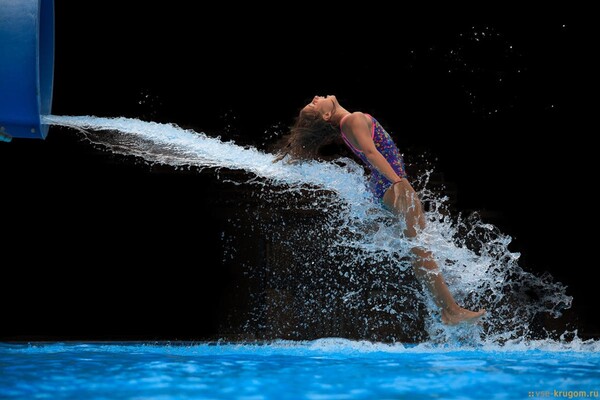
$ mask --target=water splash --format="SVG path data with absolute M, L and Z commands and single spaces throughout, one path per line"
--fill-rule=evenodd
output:
M 467 217 L 451 215 L 447 199 L 429 187 L 429 173 L 424 173 L 412 182 L 427 207 L 427 226 L 416 239 L 409 240 L 402 235 L 402 221 L 374 202 L 367 189 L 363 168 L 350 159 L 342 159 L 332 162 L 273 163 L 274 156 L 248 146 L 244 147 L 173 125 L 121 118 L 46 116 L 45 123 L 75 128 L 83 132 L 89 140 L 115 153 L 139 157 L 149 162 L 182 167 L 242 170 L 255 176 L 246 182 L 257 186 L 261 202 L 252 214 L 232 218 L 233 232 L 236 224 L 252 224 L 268 244 L 270 249 L 263 264 L 247 266 L 253 277 L 261 282 L 260 293 L 254 293 L 246 324 L 242 327 L 227 327 L 255 333 L 257 338 L 278 338 L 303 339 L 324 336 L 342 336 L 379 341 L 427 342 L 439 344 L 456 343 L 469 345 L 518 343 L 553 338 L 565 340 L 558 332 L 549 332 L 545 322 L 548 318 L 557 318 L 570 307 L 572 298 L 564 293 L 566 288 L 548 275 L 538 276 L 525 271 L 518 265 L 519 255 L 507 249 L 512 239 L 476 215 Z M 449 286 L 459 304 L 472 309 L 486 308 L 489 314 L 481 326 L 447 327 L 440 323 L 439 315 L 412 274 L 410 249 L 418 245 L 427 247 L 435 256 Z M 231 232 L 223 239 L 227 242 L 230 262 L 236 262 L 236 237 Z

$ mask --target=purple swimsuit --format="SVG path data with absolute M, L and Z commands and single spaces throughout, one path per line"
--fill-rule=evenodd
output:
M 405 178 L 406 174 L 403 159 L 397 147 L 390 136 L 379 123 L 377 120 L 368 114 L 366 114 L 372 121 L 372 138 L 376 148 L 384 157 L 392 167 L 398 176 Z M 363 152 L 355 148 L 348 140 L 341 130 L 342 137 L 348 146 L 371 170 L 369 185 L 370 190 L 378 200 L 382 200 L 387 189 L 393 184 L 370 163 Z M 340 131 L 341 129 L 341 121 L 340 122 Z

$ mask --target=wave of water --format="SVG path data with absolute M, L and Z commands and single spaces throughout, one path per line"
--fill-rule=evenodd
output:
M 367 353 L 441 353 L 457 351 L 472 350 L 492 352 L 520 352 L 534 349 L 549 352 L 599 353 L 600 349 L 600 341 L 576 339 L 567 342 L 543 339 L 526 342 L 508 342 L 501 345 L 491 342 L 485 343 L 477 347 L 465 348 L 464 346 L 442 345 L 427 342 L 415 344 L 374 342 L 363 340 L 351 340 L 343 338 L 323 338 L 315 340 L 305 341 L 275 340 L 266 342 L 248 343 L 213 342 L 95 342 L 91 343 L 81 342 L 54 343 L 0 344 L 0 352 L 31 354 L 39 353 L 50 354 L 76 351 L 80 353 L 101 351 L 117 353 L 122 352 L 130 354 L 136 351 L 146 353 L 153 353 L 177 355 L 192 355 L 198 350 L 207 355 L 215 355 L 241 353 L 249 354 L 254 353 L 265 356 L 278 355 L 322 355 L 332 354 L 348 356 L 354 354 Z
M 565 293 L 566 288 L 547 274 L 539 276 L 523 270 L 518 263 L 519 255 L 508 250 L 511 238 L 477 216 L 462 217 L 449 212 L 448 199 L 428 187 L 428 172 L 412 180 L 427 208 L 427 226 L 416 239 L 409 240 L 402 235 L 402 221 L 373 202 L 367 187 L 363 168 L 348 158 L 330 162 L 273 163 L 273 155 L 248 146 L 244 147 L 174 125 L 123 118 L 101 118 L 89 116 L 45 116 L 46 123 L 74 128 L 84 132 L 87 138 L 115 153 L 139 157 L 151 163 L 161 163 L 177 167 L 222 168 L 241 170 L 254 175 L 247 183 L 260 186 L 261 212 L 252 224 L 279 250 L 261 271 L 254 270 L 270 286 L 270 301 L 257 302 L 250 312 L 245 330 L 263 330 L 265 337 L 304 338 L 311 327 L 337 315 L 352 323 L 338 329 L 369 340 L 410 341 L 444 344 L 448 343 L 502 345 L 553 339 L 565 342 L 567 336 L 561 331 L 551 331 L 546 322 L 561 316 L 562 311 L 570 307 L 572 298 Z M 457 302 L 470 309 L 487 308 L 488 314 L 480 326 L 448 327 L 441 324 L 435 307 L 413 276 L 410 250 L 416 245 L 426 246 L 432 251 Z M 288 223 L 277 210 L 303 210 L 302 214 Z M 339 331 L 331 327 L 323 331 L 333 336 Z M 235 257 L 235 248 L 230 248 L 231 257 Z

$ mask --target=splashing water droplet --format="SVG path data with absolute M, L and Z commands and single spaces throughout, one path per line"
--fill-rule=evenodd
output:
M 246 171 L 257 176 L 246 183 L 259 187 L 260 205 L 256 215 L 248 219 L 274 249 L 261 270 L 253 266 L 250 273 L 259 274 L 265 283 L 264 301 L 250 311 L 243 329 L 258 330 L 271 337 L 305 338 L 318 325 L 328 334 L 337 332 L 374 340 L 424 341 L 427 337 L 433 343 L 492 344 L 546 338 L 548 334 L 538 332 L 540 316 L 558 317 L 571 305 L 571 298 L 565 294 L 565 287 L 547 275 L 537 276 L 525 271 L 518 265 L 519 255 L 508 250 L 511 238 L 475 214 L 467 217 L 450 215 L 448 199 L 428 187 L 430 172 L 417 177 L 414 182 L 424 204 L 428 205 L 426 228 L 414 239 L 404 238 L 402 221 L 374 202 L 367 189 L 363 168 L 350 159 L 343 159 L 332 162 L 273 163 L 275 156 L 249 146 L 241 146 L 173 125 L 121 118 L 45 116 L 46 123 L 84 130 L 89 139 L 115 153 L 139 157 L 151 163 L 214 169 L 227 168 Z M 480 325 L 457 328 L 442 325 L 431 301 L 413 277 L 410 250 L 415 246 L 426 247 L 433 253 L 458 303 L 471 309 L 486 308 L 489 314 Z M 236 258 L 235 240 L 222 232 L 221 237 L 228 243 L 224 257 Z M 294 210 L 294 218 L 281 217 Z M 336 326 L 336 321 L 345 321 L 346 326 Z

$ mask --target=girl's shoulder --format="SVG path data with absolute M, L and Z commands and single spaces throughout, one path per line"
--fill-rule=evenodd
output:
M 351 126 L 357 124 L 361 124 L 365 122 L 368 122 L 369 116 L 369 115 L 364 113 L 360 111 L 356 111 L 350 113 L 343 117 L 340 123 L 342 125 L 347 125 Z

